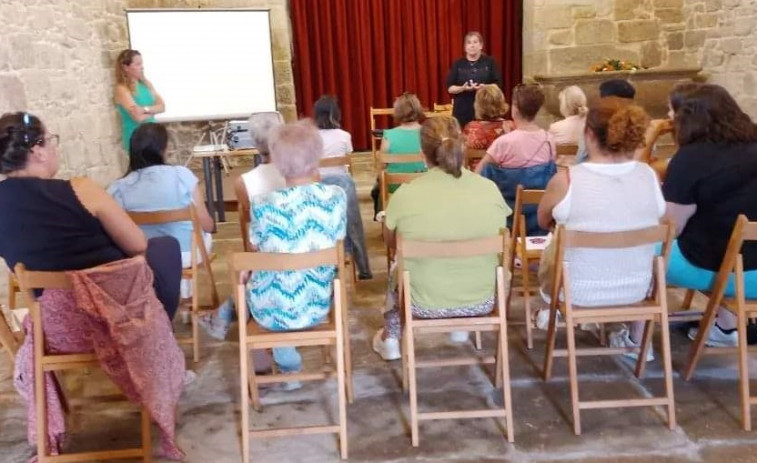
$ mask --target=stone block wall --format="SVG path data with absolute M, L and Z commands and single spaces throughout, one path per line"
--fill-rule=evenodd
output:
M 703 46 L 696 34 L 686 34 L 686 24 L 684 0 L 524 0 L 524 76 L 570 74 L 587 72 L 592 65 L 606 58 L 624 59 L 648 67 L 695 65 L 696 51 Z
M 743 108 L 753 119 L 757 119 L 757 39 L 755 35 L 757 24 L 757 5 L 754 1 L 744 0 L 687 0 L 684 9 L 684 15 L 686 22 L 686 33 L 698 46 L 692 53 L 701 64 L 710 82 L 721 85 L 729 90 Z
M 0 114 L 13 111 L 29 111 L 39 116 L 47 124 L 49 132 L 60 134 L 61 171 L 59 177 L 88 176 L 104 186 L 123 174 L 126 166 L 126 157 L 120 141 L 120 123 L 113 104 L 114 64 L 117 54 L 128 46 L 125 13 L 125 8 L 160 7 L 267 8 L 271 8 L 274 68 L 279 108 L 287 119 L 296 118 L 291 60 L 291 38 L 287 0 L 207 0 L 193 1 L 171 0 L 41 0 L 33 2 L 22 0 L 1 0 L 0 6 Z M 201 126 L 197 124 L 170 124 L 169 128 L 174 136 L 173 151 L 188 153 L 195 141 Z M 7 293 L 4 283 L 0 283 L 0 301 L 4 301 Z M 4 267 L 0 263 L 0 282 L 5 282 Z M 149 62 L 146 71 L 149 77 Z

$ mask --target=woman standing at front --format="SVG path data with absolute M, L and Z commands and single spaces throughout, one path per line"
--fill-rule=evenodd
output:
M 130 138 L 135 129 L 142 123 L 155 121 L 154 115 L 165 111 L 165 105 L 161 96 L 157 93 L 152 85 L 144 76 L 143 60 L 141 54 L 137 50 L 126 49 L 119 54 L 116 65 L 116 85 L 114 98 L 117 108 L 122 120 L 122 144 L 128 156 L 130 145 Z
M 475 119 L 474 103 L 476 91 L 485 84 L 495 84 L 500 87 L 502 86 L 502 77 L 493 58 L 482 53 L 484 43 L 482 35 L 478 32 L 473 31 L 466 34 L 464 41 L 465 56 L 454 63 L 447 77 L 446 84 L 454 102 L 453 109 L 453 115 L 458 121 L 461 127 L 465 127 L 467 123 Z

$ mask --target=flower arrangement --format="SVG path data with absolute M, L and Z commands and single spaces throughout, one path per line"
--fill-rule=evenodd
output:
M 634 63 L 628 61 L 616 59 L 611 59 L 607 58 L 603 62 L 595 64 L 590 69 L 595 72 L 618 71 L 632 71 L 637 70 L 644 69 L 644 67 Z

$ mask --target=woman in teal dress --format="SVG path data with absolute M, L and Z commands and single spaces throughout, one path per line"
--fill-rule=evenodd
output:
M 155 121 L 154 115 L 165 111 L 165 106 L 163 100 L 151 84 L 144 76 L 143 60 L 141 54 L 135 50 L 128 49 L 121 52 L 117 58 L 116 73 L 115 103 L 122 120 L 122 142 L 127 154 L 129 153 L 130 139 L 133 132 L 142 123 Z

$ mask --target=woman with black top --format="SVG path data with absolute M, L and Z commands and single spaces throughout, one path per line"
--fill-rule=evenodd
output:
M 467 123 L 475 119 L 474 103 L 476 91 L 484 85 L 489 84 L 495 84 L 501 88 L 502 84 L 502 77 L 493 58 L 482 53 L 484 42 L 481 33 L 473 31 L 466 34 L 464 41 L 465 57 L 461 58 L 454 63 L 447 77 L 446 83 L 448 90 L 454 101 L 453 110 L 453 115 L 458 121 L 461 127 L 465 127 Z
M 30 113 L 8 113 L 0 117 L 0 173 L 6 177 L 0 181 L 0 255 L 11 269 L 18 263 L 22 263 L 31 271 L 57 271 L 86 269 L 144 253 L 147 262 L 153 271 L 156 295 L 171 318 L 178 307 L 181 270 L 181 256 L 178 242 L 173 237 L 164 237 L 148 240 L 140 229 L 101 187 L 88 178 L 77 178 L 70 180 L 54 179 L 59 169 L 58 135 L 48 133 L 41 121 Z
M 745 214 L 751 222 L 757 219 L 757 129 L 748 115 L 744 113 L 725 89 L 716 85 L 702 85 L 687 95 L 674 114 L 675 137 L 680 148 L 670 162 L 662 189 L 667 205 L 668 215 L 675 221 L 677 236 L 672 248 L 667 274 L 667 282 L 672 285 L 702 291 L 710 290 L 722 260 L 738 215 Z M 730 311 L 721 308 L 718 312 L 717 320 L 705 341 L 708 346 L 735 346 L 737 342 L 737 319 Z M 742 248 L 746 298 L 757 298 L 757 243 L 746 242 Z M 725 291 L 726 298 L 734 295 L 734 284 L 732 276 Z M 698 330 L 694 328 L 689 331 L 689 337 L 694 340 Z

